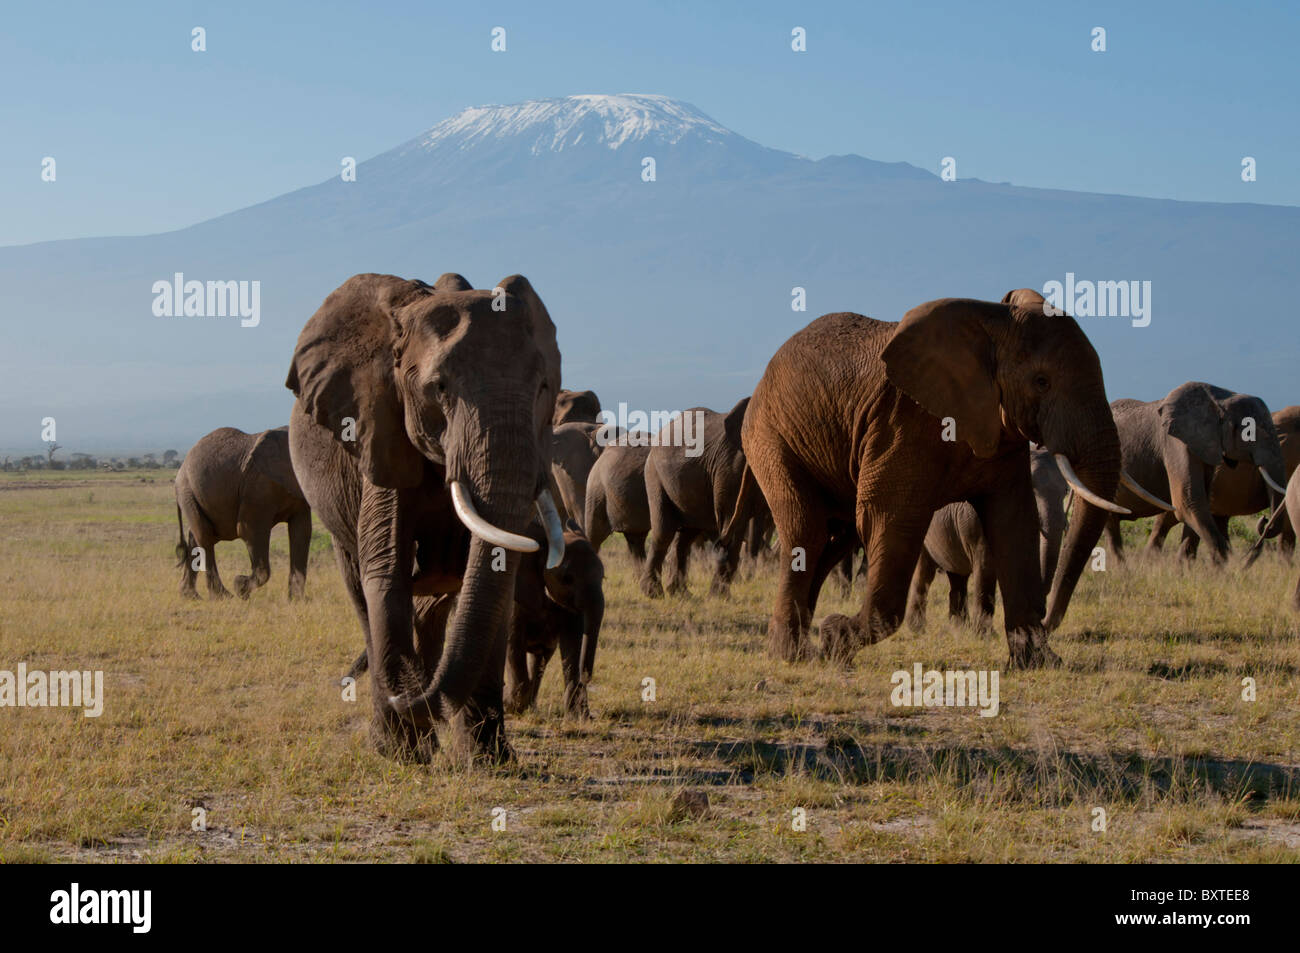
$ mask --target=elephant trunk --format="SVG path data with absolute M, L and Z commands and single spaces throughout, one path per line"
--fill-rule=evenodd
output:
M 446 721 L 467 702 L 482 681 L 494 656 L 502 659 L 520 555 L 487 532 L 474 531 L 455 614 L 436 669 L 427 688 L 418 696 L 395 696 L 388 699 L 393 710 L 422 728 L 431 727 L 435 721 Z M 451 487 L 461 486 L 461 504 L 469 503 L 475 519 L 507 536 L 520 535 L 536 548 L 536 542 L 523 535 L 533 509 L 538 470 L 535 466 L 511 467 L 504 463 L 473 476 L 457 474 L 449 467 Z M 518 455 L 502 454 L 502 460 L 517 460 Z
M 584 603 L 583 620 L 583 635 L 580 652 L 580 682 L 585 685 L 591 681 L 594 671 L 594 662 L 604 611 L 604 596 L 598 585 L 594 592 L 590 593 Z
M 1045 626 L 1050 631 L 1058 627 L 1064 616 L 1080 576 L 1092 553 L 1110 514 L 1106 510 L 1087 502 L 1077 492 L 1061 556 L 1057 564 L 1055 576 L 1052 580 Z M 1073 461 L 1075 475 L 1093 494 L 1104 500 L 1113 500 L 1120 481 L 1121 455 L 1118 434 L 1108 412 L 1106 424 L 1090 441 L 1087 450 L 1079 453 Z

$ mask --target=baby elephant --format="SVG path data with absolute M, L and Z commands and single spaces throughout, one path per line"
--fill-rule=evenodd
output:
M 540 551 L 522 556 L 517 573 L 514 604 L 507 651 L 505 706 L 507 713 L 517 714 L 534 707 L 545 667 L 559 646 L 565 681 L 565 712 L 583 718 L 589 717 L 586 687 L 592 676 L 596 649 L 604 612 L 603 565 L 595 550 L 571 520 L 564 534 L 565 554 L 557 568 L 545 570 L 547 551 L 544 532 L 534 524 L 528 534 L 540 542 Z M 447 623 L 454 609 L 454 590 L 432 597 L 415 598 L 414 631 L 419 650 L 430 670 L 437 667 Z M 368 669 L 368 654 L 363 650 L 345 677 L 357 678 Z
M 565 683 L 564 701 L 567 714 L 588 718 L 587 685 L 593 674 L 595 654 L 604 612 L 603 563 L 587 539 L 571 521 L 564 535 L 565 555 L 558 567 L 545 570 L 545 547 L 522 559 L 516 581 L 515 603 L 507 653 L 505 706 L 509 713 L 519 713 L 535 706 L 542 675 L 557 646 L 560 651 Z
M 973 506 L 966 501 L 946 505 L 933 515 L 912 580 L 907 610 L 908 625 L 917 632 L 924 628 L 928 589 L 938 571 L 944 571 L 949 583 L 949 617 L 964 620 L 968 618 L 968 581 L 973 575 L 976 595 L 975 627 L 982 632 L 991 627 L 995 604 L 996 578 L 980 520 Z M 1035 448 L 1031 454 L 1031 473 L 1036 504 L 1040 543 L 1040 572 L 1048 586 L 1054 578 L 1066 522 L 1064 503 L 1071 489 L 1049 452 Z
M 235 577 L 235 591 L 244 598 L 268 581 L 270 575 L 269 546 L 271 528 L 282 521 L 288 524 L 290 552 L 289 598 L 303 596 L 311 535 L 311 513 L 290 463 L 287 426 L 251 435 L 234 428 L 220 428 L 201 438 L 187 454 L 174 480 L 180 540 L 176 547 L 177 565 L 183 568 L 181 595 L 196 599 L 196 568 L 205 571 L 209 596 L 226 597 L 230 595 L 221 582 L 215 558 L 215 543 L 239 538 L 246 542 L 253 575 Z

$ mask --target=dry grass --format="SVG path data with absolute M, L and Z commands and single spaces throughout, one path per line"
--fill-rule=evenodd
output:
M 706 599 L 707 579 L 695 571 L 696 598 L 650 602 L 639 596 L 621 540 L 606 546 L 609 607 L 588 724 L 561 720 L 559 672 L 548 675 L 537 712 L 509 723 L 519 765 L 510 769 L 402 766 L 375 755 L 367 744 L 368 680 L 354 704 L 343 701 L 335 682 L 362 644 L 324 536 L 317 530 L 305 604 L 287 603 L 287 542 L 281 526 L 273 540 L 273 580 L 248 603 L 183 602 L 171 556 L 176 534 L 169 471 L 140 474 L 50 474 L 38 482 L 0 474 L 0 668 L 103 669 L 108 701 L 98 720 L 62 709 L 0 709 L 0 860 L 533 861 L 1275 861 L 1300 859 L 1300 639 L 1287 606 L 1295 570 L 1271 555 L 1246 574 L 1167 559 L 1088 576 L 1054 645 L 1067 664 L 1052 672 L 1001 673 L 1001 714 L 980 719 L 973 709 L 896 709 L 889 703 L 890 674 L 919 662 L 929 668 L 1004 668 L 1006 643 L 947 623 L 945 584 L 933 586 L 927 634 L 906 631 L 860 654 L 852 671 L 772 662 L 762 645 L 772 583 L 770 568 L 737 585 L 730 600 Z M 683 787 L 706 791 L 710 809 L 698 818 L 672 808 Z M 248 570 L 242 543 L 217 549 L 224 579 Z M 206 808 L 208 831 L 191 831 L 191 808 Z M 1256 679 L 1258 700 L 1243 702 L 1241 680 Z M 656 702 L 640 700 L 645 677 L 656 679 Z M 491 829 L 494 807 L 506 808 L 506 831 Z M 796 807 L 807 811 L 807 831 L 791 830 Z M 1107 831 L 1091 830 L 1096 807 L 1107 811 Z M 821 613 L 853 605 L 832 595 Z

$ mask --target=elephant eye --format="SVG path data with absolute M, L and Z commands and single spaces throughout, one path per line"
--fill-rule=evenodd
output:
M 1040 393 L 1044 393 L 1050 389 L 1050 382 L 1045 375 L 1040 374 L 1035 377 L 1033 382 L 1034 386 Z

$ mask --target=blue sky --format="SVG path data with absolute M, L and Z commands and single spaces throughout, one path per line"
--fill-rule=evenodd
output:
M 1024 185 L 1184 199 L 1300 205 L 1300 71 L 1295 70 L 1300 4 L 1165 3 L 915 3 L 883 5 L 859 3 L 365 3 L 316 1 L 308 3 L 70 3 L 7 5 L 0 55 L 0 245 L 96 235 L 144 234 L 179 228 L 334 176 L 342 155 L 365 159 L 394 146 L 465 106 L 589 92 L 652 92 L 690 101 L 733 130 L 767 145 L 811 156 L 850 153 L 937 170 L 942 156 L 955 156 L 959 175 Z M 1246 154 L 1258 160 L 1258 182 L 1242 183 L 1239 164 Z M 493 26 L 507 28 L 507 53 L 489 51 Z M 40 181 L 42 157 L 56 157 L 58 182 Z M 1107 30 L 1107 52 L 1092 52 L 1090 32 L 1099 25 Z M 808 52 L 790 51 L 790 30 L 807 29 Z M 207 29 L 207 52 L 190 51 L 190 29 Z

